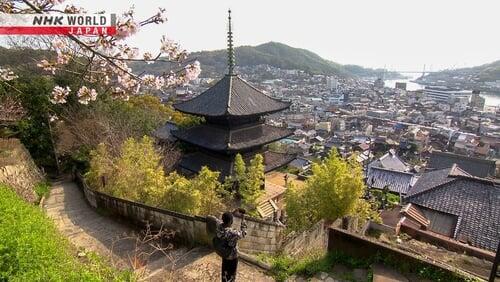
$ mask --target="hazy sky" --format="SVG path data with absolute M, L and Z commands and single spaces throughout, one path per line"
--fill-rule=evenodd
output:
M 236 45 L 255 45 L 271 41 L 275 41 L 310 50 L 325 58 L 344 64 L 356 64 L 372 67 L 384 67 L 401 70 L 421 70 L 424 64 L 433 69 L 470 66 L 491 62 L 500 59 L 500 0 L 330 0 L 326 1 L 244 0 L 218 0 L 214 1 L 200 0 L 151 0 L 147 1 L 101 0 L 77 0 L 72 2 L 85 8 L 90 12 L 102 10 L 112 13 L 120 13 L 131 5 L 135 5 L 137 14 L 141 18 L 154 13 L 159 6 L 166 8 L 169 21 L 164 25 L 146 29 L 141 32 L 131 40 L 134 45 L 147 50 L 158 50 L 160 35 L 165 34 L 180 43 L 190 51 L 221 49 L 226 47 L 226 33 L 227 9 L 232 8 Z

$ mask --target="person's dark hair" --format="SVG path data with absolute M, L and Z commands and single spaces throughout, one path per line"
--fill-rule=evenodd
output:
M 233 221 L 233 217 L 232 213 L 228 212 L 225 212 L 224 214 L 223 212 L 222 219 L 224 226 L 228 227 L 232 225 Z

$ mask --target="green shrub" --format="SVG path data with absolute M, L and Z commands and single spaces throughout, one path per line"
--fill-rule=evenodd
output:
M 107 145 L 101 144 L 91 153 L 90 170 L 85 174 L 85 178 L 90 187 L 104 193 L 120 198 L 183 213 L 200 215 L 217 214 L 226 209 L 223 201 L 225 196 L 222 185 L 218 180 L 219 172 L 212 171 L 204 166 L 195 177 L 189 179 L 175 172 L 165 175 L 161 161 L 161 155 L 155 146 L 152 138 L 145 136 L 141 139 L 137 140 L 129 137 L 121 146 L 118 157 L 113 157 Z
M 310 277 L 319 272 L 329 272 L 335 262 L 334 258 L 329 254 L 325 255 L 324 252 L 317 251 L 310 254 L 299 259 L 295 259 L 285 255 L 280 255 L 272 257 L 262 257 L 260 259 L 272 265 L 272 269 L 271 272 L 274 278 L 278 281 L 285 281 L 290 275 L 300 275 Z
M 39 209 L 24 202 L 8 187 L 0 185 L 0 281 L 129 281 L 134 279 L 129 272 L 118 272 L 101 261 L 94 255 L 87 257 L 87 262 L 80 261 L 74 256 L 70 245 L 57 231 L 52 221 Z
M 36 194 L 38 198 L 38 203 L 43 197 L 47 197 L 49 193 L 50 188 L 50 184 L 48 182 L 44 181 L 44 182 L 37 183 L 34 188 Z
M 384 256 L 378 253 L 368 258 L 361 259 L 353 257 L 342 252 L 330 252 L 326 253 L 317 252 L 304 257 L 300 259 L 295 259 L 285 255 L 280 255 L 272 257 L 261 256 L 260 259 L 272 265 L 271 273 L 277 281 L 285 281 L 290 275 L 299 275 L 307 277 L 311 277 L 320 272 L 330 272 L 334 264 L 342 264 L 352 269 L 359 268 L 370 269 L 368 273 L 368 282 L 373 277 L 373 273 L 370 268 L 373 263 L 380 263 L 393 268 L 403 273 L 415 273 L 421 278 L 441 282 L 470 282 L 479 280 L 472 277 L 465 277 L 458 274 L 451 274 L 440 269 L 419 263 L 411 263 L 399 260 L 391 256 Z

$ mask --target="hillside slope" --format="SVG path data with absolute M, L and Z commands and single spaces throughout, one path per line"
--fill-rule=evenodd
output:
M 480 82 L 484 82 L 500 80 L 500 60 L 494 62 L 474 67 L 467 68 L 463 68 L 451 70 L 444 70 L 440 72 L 432 73 L 425 77 L 426 80 L 441 80 L 446 81 L 453 80 L 457 78 L 463 78 L 467 79 L 471 81 Z
M 327 60 L 312 52 L 306 49 L 296 48 L 277 42 L 270 42 L 255 46 L 242 46 L 235 48 L 236 62 L 237 66 L 248 67 L 259 65 L 268 65 L 284 69 L 295 69 L 304 71 L 311 74 L 316 74 L 335 75 L 345 77 L 355 76 L 356 77 L 381 77 L 384 71 L 383 69 L 376 69 L 366 68 L 356 65 L 344 65 L 331 61 Z M 0 47 L 0 66 L 9 66 L 15 69 L 18 67 L 28 68 L 34 71 L 40 71 L 36 66 L 36 62 L 42 58 L 54 56 L 51 52 L 26 48 L 22 49 L 9 49 Z M 190 59 L 195 59 L 200 61 L 202 69 L 201 77 L 216 77 L 226 72 L 227 68 L 227 50 L 215 50 L 213 51 L 205 51 L 195 52 L 190 55 Z M 166 70 L 170 69 L 169 63 L 165 62 L 157 62 L 153 64 L 138 63 L 130 63 L 135 73 L 142 73 L 161 74 Z M 397 73 L 389 72 L 384 74 L 386 78 L 395 78 L 402 77 Z
M 382 75 L 383 70 L 379 69 L 376 70 L 354 65 L 343 65 L 327 60 L 312 52 L 304 49 L 296 48 L 277 42 L 269 42 L 256 46 L 243 46 L 235 48 L 236 65 L 245 67 L 265 64 L 284 69 L 298 69 L 313 74 L 320 74 L 344 76 L 356 76 L 360 77 L 371 76 L 373 77 Z M 226 50 L 216 50 L 212 51 L 204 51 L 191 53 L 191 57 L 200 61 L 202 69 L 202 76 L 210 76 L 225 73 L 227 68 L 227 54 Z M 154 64 L 134 64 L 136 72 L 160 73 L 168 68 L 168 64 L 159 62 Z M 397 75 L 394 73 L 385 75 Z

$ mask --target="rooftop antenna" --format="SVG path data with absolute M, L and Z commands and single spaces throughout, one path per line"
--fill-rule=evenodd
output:
M 228 13 L 228 33 L 227 37 L 228 41 L 228 68 L 229 66 L 228 73 L 230 75 L 234 75 L 235 59 L 233 45 L 233 39 L 231 21 L 231 11 L 229 8 Z

